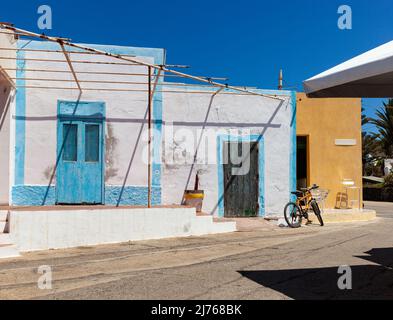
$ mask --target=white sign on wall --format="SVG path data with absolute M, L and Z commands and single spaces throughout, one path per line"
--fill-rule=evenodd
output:
M 335 141 L 335 145 L 338 146 L 356 146 L 357 144 L 357 140 L 355 139 L 336 139 Z

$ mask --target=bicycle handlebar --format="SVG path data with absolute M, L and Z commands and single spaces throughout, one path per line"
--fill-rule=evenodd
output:
M 320 188 L 318 185 L 313 185 L 312 187 L 306 188 L 301 189 L 301 191 L 305 192 L 309 192 L 313 190 L 316 190 Z

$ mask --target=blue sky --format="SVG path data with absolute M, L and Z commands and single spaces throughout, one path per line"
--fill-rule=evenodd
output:
M 302 90 L 302 81 L 352 57 L 393 39 L 393 4 L 391 0 L 283 0 L 279 1 L 249 0 L 236 1 L 226 0 L 180 0 L 121 1 L 53 0 L 27 1 L 3 1 L 1 7 L 0 20 L 12 22 L 17 26 L 39 32 L 37 25 L 37 7 L 43 4 L 51 5 L 53 12 L 53 30 L 45 33 L 70 38 L 76 42 L 111 44 L 152 47 L 162 47 L 167 49 L 167 62 L 171 64 L 186 64 L 192 67 L 188 72 L 199 75 L 230 77 L 230 84 L 255 86 L 268 89 L 277 87 L 278 70 L 284 68 L 284 79 L 287 86 Z M 338 29 L 337 24 L 338 17 L 337 9 L 342 4 L 351 5 L 353 12 L 353 29 L 344 31 Z M 375 108 L 381 105 L 381 101 L 376 99 L 366 99 L 364 103 L 368 115 L 373 115 Z

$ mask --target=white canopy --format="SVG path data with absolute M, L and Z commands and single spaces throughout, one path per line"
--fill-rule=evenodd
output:
M 304 89 L 307 96 L 312 98 L 339 97 L 383 98 L 388 97 L 393 97 L 393 40 L 383 45 L 354 58 L 343 63 L 312 78 L 304 81 Z

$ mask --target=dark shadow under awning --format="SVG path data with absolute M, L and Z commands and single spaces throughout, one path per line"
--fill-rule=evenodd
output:
M 392 41 L 345 62 L 310 79 L 304 81 L 304 90 L 308 97 L 313 98 L 346 97 L 354 97 L 384 98 L 393 96 L 393 41 Z

